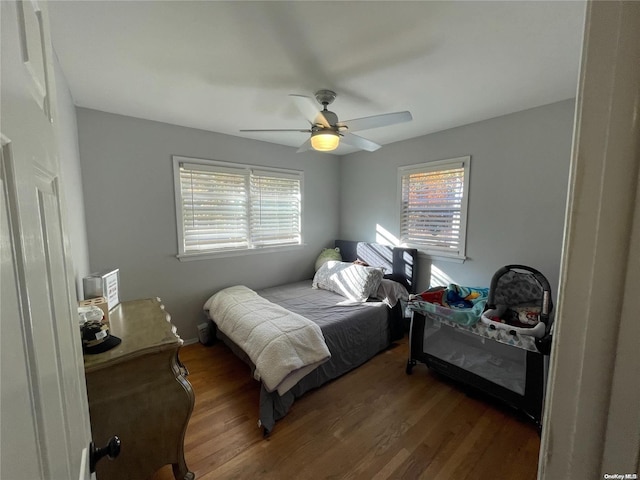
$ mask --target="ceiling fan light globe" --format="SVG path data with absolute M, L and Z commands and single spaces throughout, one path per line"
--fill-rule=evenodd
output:
M 331 131 L 324 131 L 320 130 L 322 131 L 313 132 L 311 138 L 311 145 L 314 150 L 324 152 L 333 151 L 338 147 L 339 143 L 339 136 L 337 132 Z

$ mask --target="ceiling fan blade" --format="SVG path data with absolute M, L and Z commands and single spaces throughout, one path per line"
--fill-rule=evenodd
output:
M 377 115 L 349 120 L 337 123 L 337 127 L 346 126 L 351 131 L 357 131 L 371 129 L 395 124 L 410 121 L 412 120 L 412 114 L 408 111 L 399 112 Z
M 366 151 L 374 151 L 382 147 L 381 145 L 362 137 L 355 135 L 351 133 L 346 132 L 342 134 L 342 141 L 348 144 L 356 147 Z
M 330 128 L 331 126 L 322 113 L 322 112 L 317 109 L 316 102 L 310 97 L 302 95 L 290 94 L 289 96 L 291 97 L 302 114 L 312 125 L 321 124 L 325 128 Z
M 311 129 L 241 129 L 240 132 L 298 132 L 311 133 Z
M 299 153 L 307 151 L 311 149 L 311 141 L 310 137 L 307 141 L 300 146 L 296 153 Z

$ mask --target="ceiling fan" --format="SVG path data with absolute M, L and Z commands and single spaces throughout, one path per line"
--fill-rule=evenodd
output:
M 298 108 L 311 125 L 306 129 L 251 129 L 239 130 L 243 132 L 263 132 L 292 131 L 312 134 L 309 138 L 297 151 L 302 152 L 311 149 L 324 152 L 335 150 L 338 146 L 341 139 L 348 144 L 367 151 L 375 151 L 382 146 L 351 132 L 387 126 L 412 120 L 411 112 L 406 111 L 377 115 L 344 121 L 338 121 L 338 117 L 335 113 L 328 110 L 327 106 L 335 100 L 337 94 L 330 90 L 323 89 L 315 92 L 315 99 L 324 107 L 320 112 L 311 97 L 294 94 L 289 95 L 296 104 Z

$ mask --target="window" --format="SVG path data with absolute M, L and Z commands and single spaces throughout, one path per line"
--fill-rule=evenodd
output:
M 458 158 L 399 168 L 398 174 L 401 209 L 400 214 L 400 242 L 424 250 L 430 254 L 465 259 L 466 223 L 470 157 Z
M 174 174 L 179 247 L 179 256 L 247 250 L 286 245 L 297 245 L 302 243 L 301 219 L 302 201 L 302 172 L 209 161 L 182 157 L 174 157 Z

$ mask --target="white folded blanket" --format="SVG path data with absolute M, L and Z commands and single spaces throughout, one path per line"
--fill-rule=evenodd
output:
M 247 354 L 255 366 L 254 378 L 261 380 L 269 392 L 277 390 L 280 395 L 284 394 L 301 379 L 331 357 L 322 333 L 318 325 L 303 317 L 265 299 L 252 290 L 244 286 L 234 286 L 219 291 L 207 300 L 204 309 L 220 330 Z

